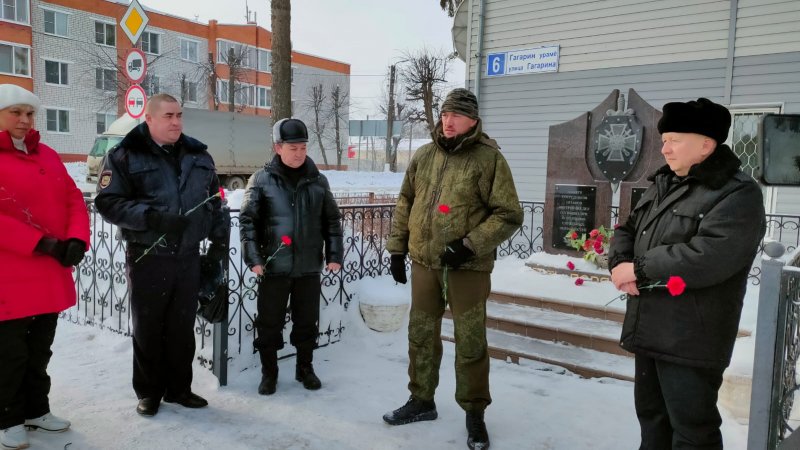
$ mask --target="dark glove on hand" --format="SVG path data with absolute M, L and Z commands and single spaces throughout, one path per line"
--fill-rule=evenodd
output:
M 160 212 L 152 210 L 148 210 L 145 214 L 145 220 L 148 227 L 156 231 L 164 233 L 175 233 L 182 232 L 188 225 L 190 221 L 188 217 L 177 214 L 165 212 Z
M 440 257 L 441 264 L 444 266 L 448 266 L 453 269 L 457 269 L 475 255 L 474 252 L 468 248 L 463 243 L 463 239 L 457 239 L 448 243 L 445 250 Z
M 58 261 L 65 267 L 76 266 L 83 260 L 86 250 L 86 243 L 76 238 L 69 238 L 65 243 L 65 249 L 63 255 Z
M 49 236 L 43 236 L 37 244 L 34 250 L 37 253 L 53 257 L 55 259 L 61 262 L 65 252 L 66 246 L 65 242 Z
M 405 284 L 407 283 L 407 280 L 405 264 L 405 259 L 406 259 L 404 254 L 392 254 L 390 261 L 390 271 L 394 280 L 398 283 Z

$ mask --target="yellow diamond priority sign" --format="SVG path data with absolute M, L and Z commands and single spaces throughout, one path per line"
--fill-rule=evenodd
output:
M 149 19 L 143 7 L 139 4 L 138 0 L 132 0 L 132 1 L 119 23 L 123 31 L 130 40 L 135 45 L 148 24 Z

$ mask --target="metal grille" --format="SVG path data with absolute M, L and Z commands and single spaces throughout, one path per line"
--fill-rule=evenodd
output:
M 761 150 L 758 143 L 758 129 L 761 118 L 766 112 L 749 112 L 733 113 L 733 123 L 731 135 L 731 147 L 742 162 L 742 170 L 757 179 L 761 176 Z

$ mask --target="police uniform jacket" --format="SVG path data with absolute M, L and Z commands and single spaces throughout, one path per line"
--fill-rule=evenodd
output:
M 199 141 L 182 134 L 174 146 L 173 151 L 179 151 L 179 171 L 150 136 L 147 124 L 142 123 L 127 134 L 125 138 L 107 154 L 98 182 L 98 194 L 95 200 L 96 208 L 106 220 L 120 227 L 123 238 L 131 245 L 149 247 L 158 240 L 162 233 L 148 228 L 145 219 L 145 211 L 152 210 L 177 214 L 184 214 L 219 191 L 219 183 L 213 159 L 207 151 L 207 146 Z M 225 227 L 226 222 L 219 198 L 214 198 L 187 215 L 190 222 L 186 229 L 178 236 L 167 235 L 165 245 L 157 245 L 150 253 L 168 252 L 180 254 L 197 253 L 201 241 L 205 239 L 222 240 L 227 234 Z

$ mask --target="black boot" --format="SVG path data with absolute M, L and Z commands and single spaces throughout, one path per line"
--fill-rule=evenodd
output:
M 258 387 L 258 393 L 261 395 L 270 395 L 275 393 L 276 389 L 278 374 L 277 355 L 277 351 L 265 350 L 259 350 L 260 357 L 262 364 L 262 379 Z
M 317 390 L 321 388 L 321 382 L 314 372 L 313 365 L 309 363 L 307 364 L 298 364 L 296 368 L 296 380 L 302 383 L 305 389 L 312 390 Z
M 384 415 L 382 420 L 391 425 L 401 425 L 415 422 L 432 420 L 436 419 L 438 415 L 434 401 L 428 401 L 416 399 L 412 396 L 405 405 Z
M 469 448 L 473 450 L 482 450 L 489 449 L 490 443 L 484 419 L 484 411 L 468 411 L 466 414 L 466 426 L 468 433 L 468 439 L 467 443 Z
M 321 382 L 315 373 L 312 365 L 313 357 L 314 344 L 309 344 L 297 345 L 297 355 L 296 376 L 296 380 L 303 383 L 304 388 L 310 390 L 316 390 L 321 388 Z

